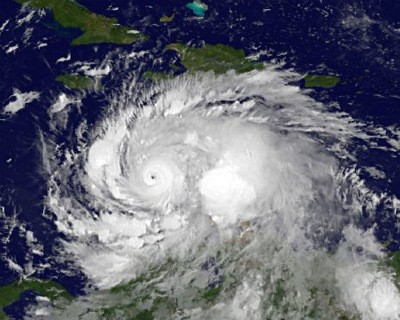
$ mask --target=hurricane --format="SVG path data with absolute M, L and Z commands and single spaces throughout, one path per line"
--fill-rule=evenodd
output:
M 59 249 L 64 258 L 72 257 L 89 278 L 90 285 L 85 296 L 51 311 L 51 319 L 137 319 L 149 313 L 155 319 L 396 319 L 400 313 L 400 296 L 392 270 L 384 264 L 387 254 L 374 235 L 374 226 L 361 223 L 366 216 L 373 217 L 382 202 L 395 213 L 398 208 L 398 200 L 392 196 L 369 189 L 360 175 L 355 144 L 373 149 L 375 141 L 387 139 L 377 128 L 358 122 L 334 103 L 324 104 L 313 99 L 310 90 L 298 87 L 302 75 L 281 65 L 271 65 L 239 75 L 233 71 L 220 76 L 211 72 L 182 75 L 171 80 L 143 83 L 133 74 L 109 97 L 108 108 L 101 119 L 93 124 L 83 121 L 74 132 L 72 145 L 57 144 L 57 126 L 43 138 L 43 154 L 49 174 L 47 205 L 56 216 L 56 226 L 65 239 Z

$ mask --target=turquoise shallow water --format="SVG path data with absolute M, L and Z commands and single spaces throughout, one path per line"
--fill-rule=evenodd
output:
M 206 9 L 198 3 L 194 1 L 187 4 L 186 5 L 187 8 L 193 11 L 193 13 L 197 16 L 204 16 L 206 11 Z

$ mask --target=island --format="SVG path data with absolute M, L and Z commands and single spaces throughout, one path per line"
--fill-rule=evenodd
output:
M 309 74 L 304 77 L 304 83 L 305 87 L 310 88 L 318 87 L 321 88 L 330 88 L 334 87 L 339 83 L 339 79 L 337 76 L 325 75 L 313 75 Z
M 33 291 L 39 295 L 47 298 L 53 302 L 60 300 L 72 301 L 75 298 L 67 292 L 63 286 L 53 281 L 49 280 L 41 280 L 33 278 L 22 278 L 7 285 L 0 287 L 0 320 L 4 320 L 8 318 L 4 311 L 4 307 L 8 306 L 16 302 L 20 299 L 21 294 L 26 291 Z
M 175 17 L 175 13 L 176 15 L 175 11 L 171 16 L 163 15 L 160 19 L 159 21 L 163 23 L 168 23 L 172 21 Z
M 138 31 L 126 26 L 119 25 L 117 19 L 113 18 L 109 18 L 92 12 L 82 5 L 73 0 L 14 0 L 21 4 L 25 4 L 33 8 L 42 8 L 51 10 L 55 19 L 61 26 L 69 28 L 79 28 L 83 33 L 72 41 L 72 45 L 79 45 L 100 43 L 129 44 L 138 41 L 146 40 L 148 37 Z
M 208 9 L 208 5 L 204 3 L 199 0 L 195 0 L 192 2 L 190 2 L 186 4 L 186 7 L 191 10 L 192 10 L 195 15 L 201 17 L 203 17 Z
M 77 74 L 64 74 L 56 77 L 56 81 L 63 83 L 65 87 L 66 87 L 72 90 L 84 90 L 94 88 L 95 84 L 95 83 L 94 79 L 88 76 Z
M 260 70 L 264 68 L 263 64 L 254 62 L 246 58 L 245 54 L 243 49 L 237 49 L 221 44 L 206 44 L 201 48 L 195 48 L 182 43 L 174 43 L 166 46 L 166 50 L 173 50 L 179 53 L 182 65 L 190 72 L 203 71 L 213 71 L 217 74 L 221 74 L 225 73 L 229 70 L 234 70 L 238 73 L 245 73 L 256 69 Z

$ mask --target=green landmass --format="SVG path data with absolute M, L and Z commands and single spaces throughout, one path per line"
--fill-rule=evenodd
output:
M 395 279 L 400 285 L 400 251 L 397 252 L 389 253 L 388 259 L 386 261 L 386 265 L 390 267 L 394 272 Z
M 63 299 L 68 301 L 72 301 L 73 297 L 59 284 L 53 281 L 47 280 L 41 280 L 33 278 L 28 278 L 15 281 L 11 284 L 0 287 L 0 320 L 4 320 L 8 318 L 4 311 L 4 307 L 10 305 L 19 300 L 21 294 L 26 291 L 29 290 L 33 291 L 39 295 L 49 298 L 52 301 Z
M 221 285 L 214 288 L 207 289 L 202 295 L 202 298 L 208 301 L 212 301 L 216 299 L 218 297 L 222 290 L 222 286 Z
M 215 302 L 226 288 L 221 285 L 214 288 L 193 286 L 196 276 L 190 281 L 178 285 L 179 289 L 175 292 L 170 288 L 165 286 L 165 279 L 175 278 L 179 262 L 168 258 L 166 263 L 154 267 L 144 274 L 126 283 L 122 283 L 105 292 L 105 299 L 109 302 L 107 307 L 102 306 L 101 310 L 99 310 L 99 318 L 108 320 L 121 319 L 143 320 L 160 319 L 172 319 L 179 309 L 185 309 L 189 306 L 193 306 L 206 307 Z M 184 294 L 179 291 L 185 286 Z
M 92 12 L 82 5 L 73 0 L 14 0 L 21 4 L 26 4 L 34 8 L 45 8 L 51 10 L 56 21 L 63 27 L 78 28 L 82 30 L 83 34 L 72 41 L 72 45 L 78 45 L 98 43 L 104 43 L 127 44 L 147 39 L 147 37 L 139 32 L 129 27 L 119 25 L 117 19 L 113 18 L 109 18 Z
M 217 74 L 223 74 L 230 70 L 234 70 L 238 73 L 244 73 L 256 69 L 260 70 L 264 68 L 263 64 L 254 62 L 247 59 L 242 49 L 237 49 L 221 44 L 212 45 L 208 44 L 201 48 L 194 48 L 181 43 L 174 43 L 166 46 L 166 50 L 174 50 L 180 54 L 181 63 L 188 72 L 202 72 L 213 71 Z M 143 78 L 156 81 L 172 79 L 175 75 L 159 72 L 148 71 L 143 74 Z M 170 64 L 171 69 L 182 71 L 182 69 L 174 64 Z
M 251 71 L 255 69 L 263 69 L 263 64 L 253 62 L 247 59 L 242 49 L 237 49 L 221 44 L 212 45 L 208 44 L 201 48 L 194 48 L 181 43 L 175 43 L 167 45 L 166 50 L 176 50 L 180 55 L 182 64 L 189 72 L 204 71 L 213 71 L 218 74 L 226 73 L 229 70 L 234 70 L 239 73 L 243 73 Z
M 94 87 L 95 83 L 94 79 L 88 76 L 81 75 L 77 74 L 63 74 L 65 75 L 60 75 L 56 77 L 56 81 L 63 83 L 66 87 L 72 90 L 79 89 L 77 90 L 82 90 L 89 89 Z
M 160 18 L 160 22 L 164 23 L 168 23 L 172 21 L 175 17 L 175 12 L 170 16 L 165 15 Z
M 276 287 L 273 293 L 272 298 L 272 305 L 277 308 L 284 302 L 286 292 L 285 291 L 284 284 L 284 280 L 282 279 L 278 279 L 276 282 Z
M 174 78 L 174 75 L 164 73 L 160 72 L 146 71 L 145 73 L 144 71 L 143 77 L 146 79 L 154 81 L 168 80 Z
M 304 77 L 305 83 L 305 87 L 310 88 L 316 87 L 323 88 L 331 88 L 336 86 L 339 82 L 339 77 L 335 76 L 323 75 L 307 75 Z
M 171 315 L 175 313 L 177 307 L 174 299 L 169 296 L 167 292 L 158 288 L 156 279 L 163 275 L 172 271 L 171 268 L 175 262 L 168 259 L 165 264 L 151 268 L 147 275 L 142 275 L 137 278 L 125 283 L 120 284 L 110 289 L 108 293 L 117 298 L 118 303 L 108 307 L 102 308 L 100 312 L 100 318 L 109 320 L 120 319 L 145 320 L 153 320 L 156 314 Z

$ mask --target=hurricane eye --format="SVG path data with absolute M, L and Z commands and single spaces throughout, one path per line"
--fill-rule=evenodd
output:
M 144 182 L 148 185 L 150 186 L 155 185 L 158 181 L 158 175 L 156 173 L 152 172 L 145 174 L 144 178 Z

